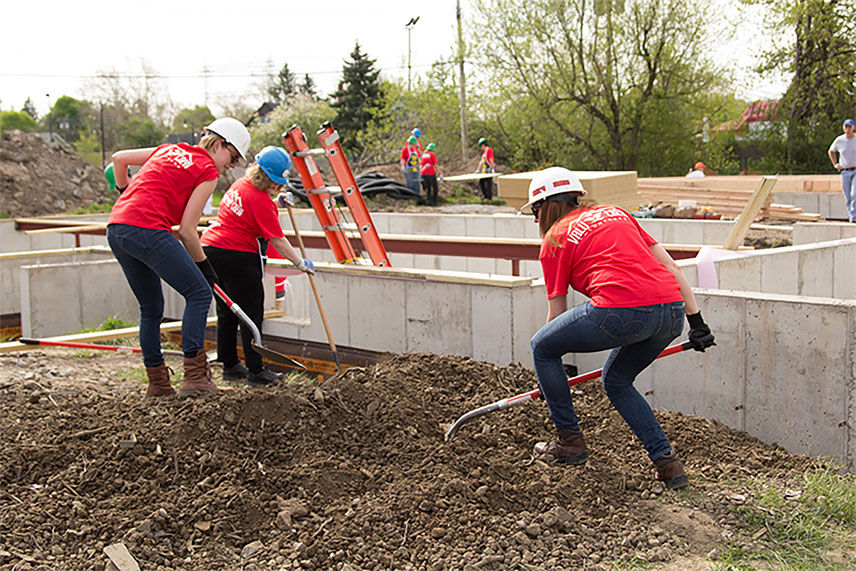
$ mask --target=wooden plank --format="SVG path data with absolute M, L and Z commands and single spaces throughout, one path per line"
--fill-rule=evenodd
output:
M 130 553 L 127 548 L 122 542 L 103 547 L 104 554 L 109 558 L 111 563 L 120 571 L 140 571 L 140 566 Z
M 448 176 L 444 177 L 440 180 L 448 182 L 461 181 L 466 181 L 477 180 L 487 178 L 493 178 L 497 177 L 502 176 L 502 173 L 471 173 L 467 174 Z
M 106 223 L 100 223 L 83 226 L 77 226 L 55 227 L 32 230 L 26 230 L 24 235 L 37 235 L 63 233 L 77 233 L 98 230 L 102 230 L 106 229 L 107 225 Z
M 769 197 L 771 192 L 777 181 L 777 177 L 766 177 L 765 175 L 762 179 L 751 199 L 746 204 L 743 211 L 735 222 L 730 233 L 723 246 L 724 249 L 735 250 L 742 244 L 754 220 Z
M 124 328 L 109 330 L 43 338 L 42 340 L 49 341 L 70 342 L 89 343 L 137 336 L 139 332 L 139 327 Z M 0 343 L 0 353 L 12 352 L 26 350 L 43 349 L 44 346 L 24 344 L 16 341 L 4 343 Z M 182 322 L 178 321 L 161 323 L 160 328 L 161 333 L 181 331 Z M 273 310 L 265 312 L 264 319 L 284 316 L 286 312 Z M 217 317 L 209 317 L 206 321 L 206 327 L 217 326 Z

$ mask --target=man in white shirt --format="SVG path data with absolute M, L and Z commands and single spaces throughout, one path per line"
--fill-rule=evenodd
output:
M 844 134 L 835 138 L 828 151 L 828 155 L 834 166 L 841 174 L 841 183 L 850 222 L 856 223 L 856 120 L 849 118 L 843 122 Z M 839 155 L 836 161 L 836 151 Z

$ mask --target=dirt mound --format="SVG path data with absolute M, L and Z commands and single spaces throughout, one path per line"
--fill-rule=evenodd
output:
M 583 384 L 575 397 L 592 454 L 585 467 L 558 467 L 531 455 L 532 442 L 550 434 L 543 405 L 533 404 L 488 415 L 464 426 L 451 444 L 444 444 L 442 426 L 468 410 L 536 387 L 533 371 L 518 366 L 496 367 L 465 358 L 419 354 L 402 355 L 368 369 L 354 369 L 324 385 L 295 384 L 268 390 L 241 390 L 195 399 L 146 400 L 129 370 L 140 365 L 133 356 L 109 354 L 86 357 L 65 351 L 0 357 L 0 545 L 0 566 L 26 563 L 47 568 L 100 569 L 107 563 L 102 547 L 122 542 L 145 568 L 215 569 L 236 568 L 410 569 L 595 568 L 635 557 L 651 561 L 701 560 L 731 528 L 734 503 L 752 500 L 741 484 L 747 475 L 785 481 L 802 472 L 811 462 L 702 418 L 673 414 L 658 414 L 685 459 L 692 482 L 691 493 L 666 492 L 652 480 L 651 465 L 596 383 Z
M 116 193 L 111 193 L 100 170 L 85 161 L 67 145 L 59 142 L 47 143 L 37 134 L 14 130 L 2 131 L 0 143 L 0 211 L 8 217 L 37 216 L 59 213 L 101 202 L 113 202 Z

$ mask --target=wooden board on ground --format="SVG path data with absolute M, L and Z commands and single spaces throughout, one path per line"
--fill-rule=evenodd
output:
M 637 207 L 644 202 L 644 198 L 636 191 L 636 171 L 571 171 L 579 178 L 589 197 L 601 204 L 608 204 L 618 206 L 629 211 Z M 528 200 L 528 189 L 531 179 L 539 170 L 508 175 L 504 175 L 498 178 L 498 195 L 510 205 L 515 208 L 521 208 Z
M 479 180 L 485 178 L 493 178 L 502 176 L 502 173 L 470 173 L 468 174 L 456 175 L 444 177 L 441 179 L 445 182 L 464 181 Z

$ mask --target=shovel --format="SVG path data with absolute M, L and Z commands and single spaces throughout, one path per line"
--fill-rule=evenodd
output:
M 106 350 L 113 351 L 123 351 L 141 353 L 141 349 L 136 347 L 118 346 L 70 342 L 52 341 L 21 337 L 17 341 L 24 344 L 33 345 L 59 346 L 66 347 L 86 349 Z M 164 355 L 184 356 L 183 351 L 169 350 L 161 350 Z
M 307 274 L 311 287 L 313 291 L 317 306 L 336 365 L 336 375 L 342 372 L 342 368 L 335 343 L 332 337 L 331 331 L 322 305 L 320 296 L 312 273 Z M 279 204 L 287 209 L 288 214 L 298 242 L 301 257 L 306 258 L 306 254 L 304 244 L 301 236 L 292 209 L 293 199 L 291 191 L 279 195 L 278 200 Z
M 445 441 L 449 442 L 461 426 L 468 421 L 483 415 L 540 397 L 540 389 L 535 390 L 497 401 L 466 413 L 459 418 L 453 423 L 440 425 L 444 431 Z M 567 380 L 570 387 L 601 376 L 603 369 L 594 371 L 576 376 Z M 660 358 L 687 350 L 693 347 L 688 341 L 681 344 L 671 346 L 662 351 L 656 358 Z
M 282 364 L 296 366 L 305 370 L 307 369 L 303 364 L 285 355 L 262 346 L 261 341 L 261 335 L 258 328 L 241 308 L 239 305 L 233 302 L 217 283 L 213 283 L 213 289 L 216 294 L 237 317 L 244 325 L 250 329 L 253 339 L 251 343 L 252 348 L 261 355 L 272 361 Z

